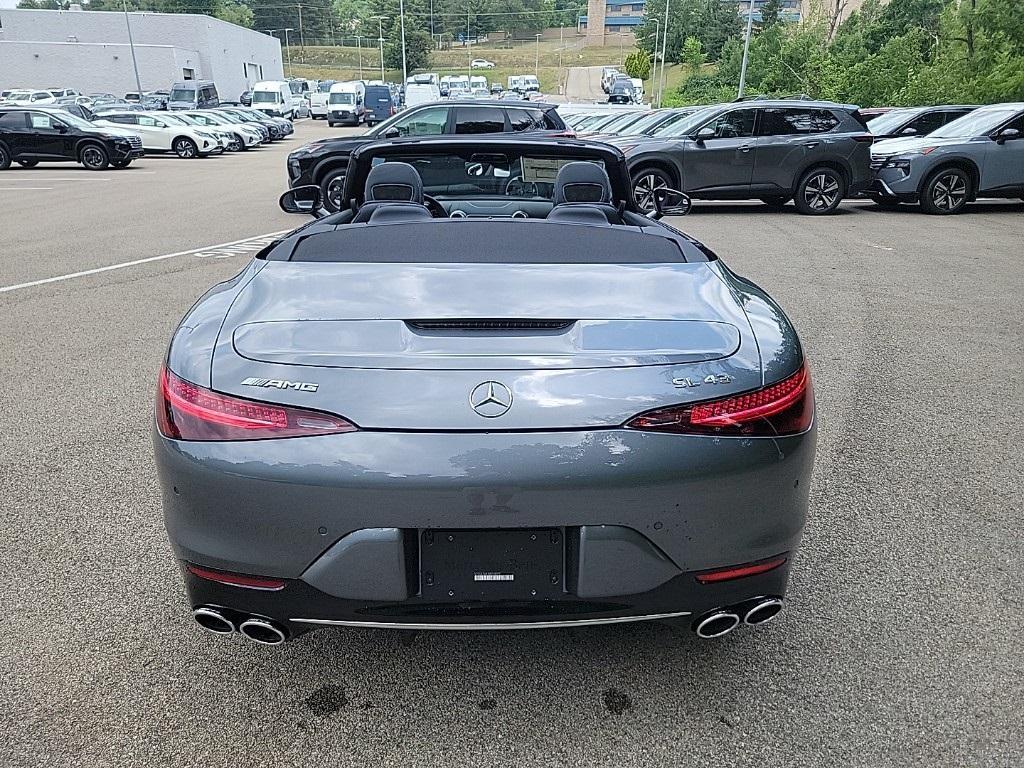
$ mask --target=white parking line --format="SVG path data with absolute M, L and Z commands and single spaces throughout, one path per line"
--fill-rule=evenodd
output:
M 293 230 L 280 231 L 224 243 L 124 262 L 62 275 L 6 286 L 0 286 L 0 293 L 51 283 L 63 281 L 124 268 L 192 254 L 202 257 L 223 258 L 232 255 L 256 252 L 280 236 Z
M 42 176 L 37 174 L 30 176 L 12 176 L 9 178 L 4 178 L 4 182 L 19 182 L 26 181 L 38 183 L 40 181 L 50 182 L 57 181 L 75 181 L 98 182 L 110 182 L 111 178 L 79 177 L 58 177 Z
M 0 191 L 21 191 L 44 190 L 51 190 L 54 188 L 44 187 L 12 187 L 6 188 L 0 187 Z

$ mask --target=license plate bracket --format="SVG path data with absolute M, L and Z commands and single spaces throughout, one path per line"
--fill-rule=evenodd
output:
M 422 530 L 420 554 L 422 595 L 427 599 L 441 601 L 499 600 L 531 600 L 555 598 L 563 595 L 564 551 L 564 533 L 558 528 L 540 529 L 464 530 Z

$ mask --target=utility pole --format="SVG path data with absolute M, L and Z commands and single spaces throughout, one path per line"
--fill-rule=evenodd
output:
M 302 5 L 297 5 L 298 13 L 298 20 L 300 25 L 299 29 L 300 33 L 300 56 L 303 63 L 305 63 L 304 52 L 304 37 L 302 13 Z
M 560 30 L 559 47 L 558 51 L 559 55 L 558 60 L 558 89 L 560 96 L 563 92 L 562 81 L 562 58 L 564 35 L 564 28 L 560 21 Z
M 383 43 L 384 41 L 382 29 L 382 21 L 389 17 L 378 16 L 374 18 L 378 19 L 379 31 L 379 37 L 378 37 L 380 57 L 381 81 L 385 81 L 384 57 L 383 50 Z
M 400 17 L 401 39 L 402 58 L 403 80 L 403 88 L 406 84 L 408 79 L 407 68 L 406 42 L 405 31 L 404 0 L 400 0 Z
M 361 42 L 362 36 L 356 34 L 358 53 L 358 59 L 359 79 L 362 80 L 363 78 L 363 73 L 361 53 Z
M 748 16 L 746 28 L 746 34 L 744 46 L 739 85 L 737 98 L 741 98 L 744 94 L 746 73 L 748 60 L 750 40 L 752 31 L 752 19 L 754 7 L 754 0 L 750 0 L 750 4 L 748 10 Z
M 123 0 L 123 5 L 129 43 L 138 93 L 140 101 L 142 100 L 142 91 L 136 56 L 131 29 L 126 0 Z
M 541 33 L 536 33 L 535 36 L 536 41 L 535 56 L 535 75 L 539 78 L 539 44 L 541 36 Z
M 467 4 L 467 15 L 466 34 L 465 43 L 468 60 L 469 75 L 472 76 L 472 56 L 470 52 L 470 6 Z
M 661 104 L 661 100 L 659 88 L 658 67 L 658 57 L 657 53 L 660 28 L 660 20 L 655 17 L 656 31 L 654 37 L 653 56 L 652 80 L 654 84 L 652 98 L 660 109 Z
M 295 31 L 294 28 L 285 28 L 282 30 L 285 34 L 285 40 L 286 56 L 288 67 L 288 76 L 292 77 L 292 65 L 290 53 L 290 45 L 288 32 Z

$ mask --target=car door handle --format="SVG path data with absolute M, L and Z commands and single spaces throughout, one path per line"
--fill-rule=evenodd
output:
M 810 141 L 806 142 L 803 142 L 802 146 L 809 148 L 813 148 L 818 146 L 821 143 L 817 141 Z
M 741 145 L 738 149 L 742 152 L 749 152 L 753 145 L 747 144 L 745 145 Z

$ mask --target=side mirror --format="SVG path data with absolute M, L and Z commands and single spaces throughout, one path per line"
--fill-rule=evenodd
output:
M 665 187 L 656 189 L 653 194 L 653 202 L 656 210 L 647 215 L 656 221 L 667 215 L 681 216 L 686 215 L 691 211 L 692 202 L 688 195 L 680 191 Z
M 391 127 L 382 134 L 382 138 L 390 139 L 394 138 L 398 138 L 400 135 L 399 129 L 395 127 Z
M 305 185 L 288 190 L 279 197 L 279 206 L 285 213 L 307 214 L 319 219 L 325 216 L 329 213 L 322 208 L 322 195 L 319 185 Z
M 1020 131 L 1015 128 L 1005 128 L 997 134 L 996 139 L 997 143 L 1001 145 L 1007 141 L 1017 139 L 1020 137 Z
M 715 129 L 708 127 L 704 127 L 698 131 L 695 137 L 695 141 L 699 144 L 703 144 L 704 141 L 715 138 Z
M 910 136 L 917 135 L 918 133 L 917 129 L 912 127 L 905 127 L 900 133 L 901 136 Z
M 162 128 L 166 128 L 167 124 L 163 122 L 159 121 L 155 122 L 155 127 Z

